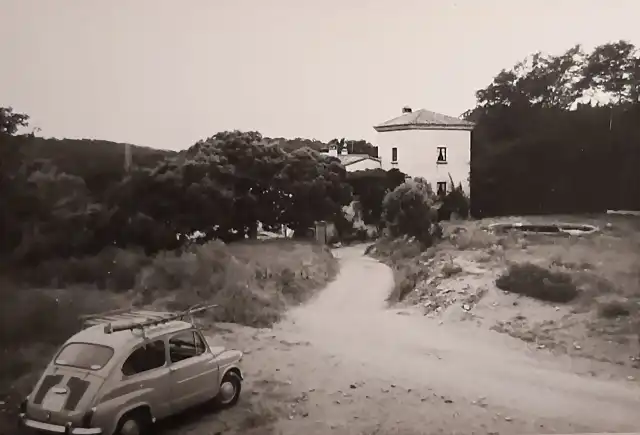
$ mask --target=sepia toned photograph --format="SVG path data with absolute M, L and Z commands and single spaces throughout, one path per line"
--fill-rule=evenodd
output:
M 0 435 L 640 435 L 640 1 L 563 0 L 531 2 L 508 0 L 0 0 Z

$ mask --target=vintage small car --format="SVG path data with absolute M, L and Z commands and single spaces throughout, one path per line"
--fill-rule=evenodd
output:
M 239 363 L 244 355 L 240 351 L 211 346 L 196 325 L 193 315 L 212 306 L 194 308 L 180 313 L 170 313 L 140 310 L 111 312 L 89 317 L 86 321 L 86 327 L 66 341 L 54 357 L 31 393 L 20 405 L 19 424 L 44 433 L 124 435 L 147 434 L 156 421 L 197 405 L 209 402 L 222 407 L 232 406 L 238 401 L 243 378 Z

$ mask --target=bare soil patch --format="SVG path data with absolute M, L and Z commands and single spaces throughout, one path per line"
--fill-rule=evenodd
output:
M 640 319 L 640 218 L 632 216 L 568 216 L 516 217 L 444 224 L 444 241 L 423 252 L 410 240 L 381 241 L 375 245 L 374 255 L 394 267 L 396 287 L 389 300 L 403 305 L 420 307 L 424 315 L 436 317 L 443 321 L 473 321 L 479 326 L 505 333 L 531 343 L 535 349 L 584 356 L 601 361 L 612 362 L 632 370 L 638 366 Z M 509 231 L 494 231 L 506 224 L 523 224 L 527 227 L 547 228 L 561 221 L 567 227 L 599 228 L 596 232 L 577 233 L 563 232 L 538 233 L 518 230 L 516 225 Z

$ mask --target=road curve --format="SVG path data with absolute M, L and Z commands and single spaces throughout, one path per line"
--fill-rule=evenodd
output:
M 524 343 L 495 332 L 483 330 L 467 323 L 440 325 L 438 321 L 415 315 L 402 316 L 395 310 L 386 309 L 385 299 L 393 284 L 392 272 L 387 266 L 364 255 L 364 246 L 335 249 L 342 268 L 337 278 L 312 301 L 291 311 L 287 319 L 274 329 L 280 335 L 308 341 L 319 354 L 329 355 L 343 367 L 358 367 L 357 373 L 363 378 L 384 380 L 393 383 L 411 385 L 414 389 L 441 393 L 458 400 L 472 401 L 480 397 L 505 412 L 535 421 L 551 421 L 564 422 L 571 427 L 588 429 L 594 431 L 631 432 L 640 430 L 640 390 L 635 382 L 603 380 L 574 374 L 570 361 L 554 359 L 530 351 Z

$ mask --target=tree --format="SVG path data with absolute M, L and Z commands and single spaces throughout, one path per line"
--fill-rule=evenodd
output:
M 395 168 L 388 171 L 380 169 L 367 170 L 351 172 L 347 174 L 347 180 L 352 187 L 354 196 L 360 203 L 362 211 L 362 217 L 365 224 L 370 225 L 382 226 L 382 206 L 385 196 L 405 181 L 406 175 Z
M 414 237 L 424 245 L 431 246 L 438 235 L 436 220 L 437 212 L 434 208 L 436 197 L 429 183 L 422 178 L 417 177 L 403 183 L 386 195 L 383 204 L 383 218 L 387 228 L 393 237 L 405 236 Z
M 317 221 L 326 220 L 334 220 L 342 213 L 341 207 L 350 203 L 352 199 L 351 187 L 346 183 L 346 169 L 335 159 L 328 157 L 308 148 L 302 148 L 291 153 L 284 166 L 275 179 L 275 185 L 282 192 L 285 203 L 283 209 L 282 222 L 299 234 L 303 233 Z
M 471 184 L 473 215 L 477 217 L 498 214 L 597 212 L 610 208 L 640 208 L 640 177 L 636 168 L 640 163 L 640 127 L 636 121 L 640 116 L 639 90 L 640 82 L 639 52 L 628 42 L 620 41 L 596 47 L 591 53 L 585 53 L 578 45 L 558 56 L 534 54 L 510 69 L 501 71 L 488 87 L 477 91 L 477 106 L 463 115 L 476 122 L 472 145 Z M 606 107 L 601 107 L 602 97 L 609 97 Z
M 18 130 L 22 127 L 27 127 L 28 125 L 29 116 L 25 114 L 15 113 L 11 107 L 0 107 L 0 135 L 7 135 L 11 136 L 16 134 Z

